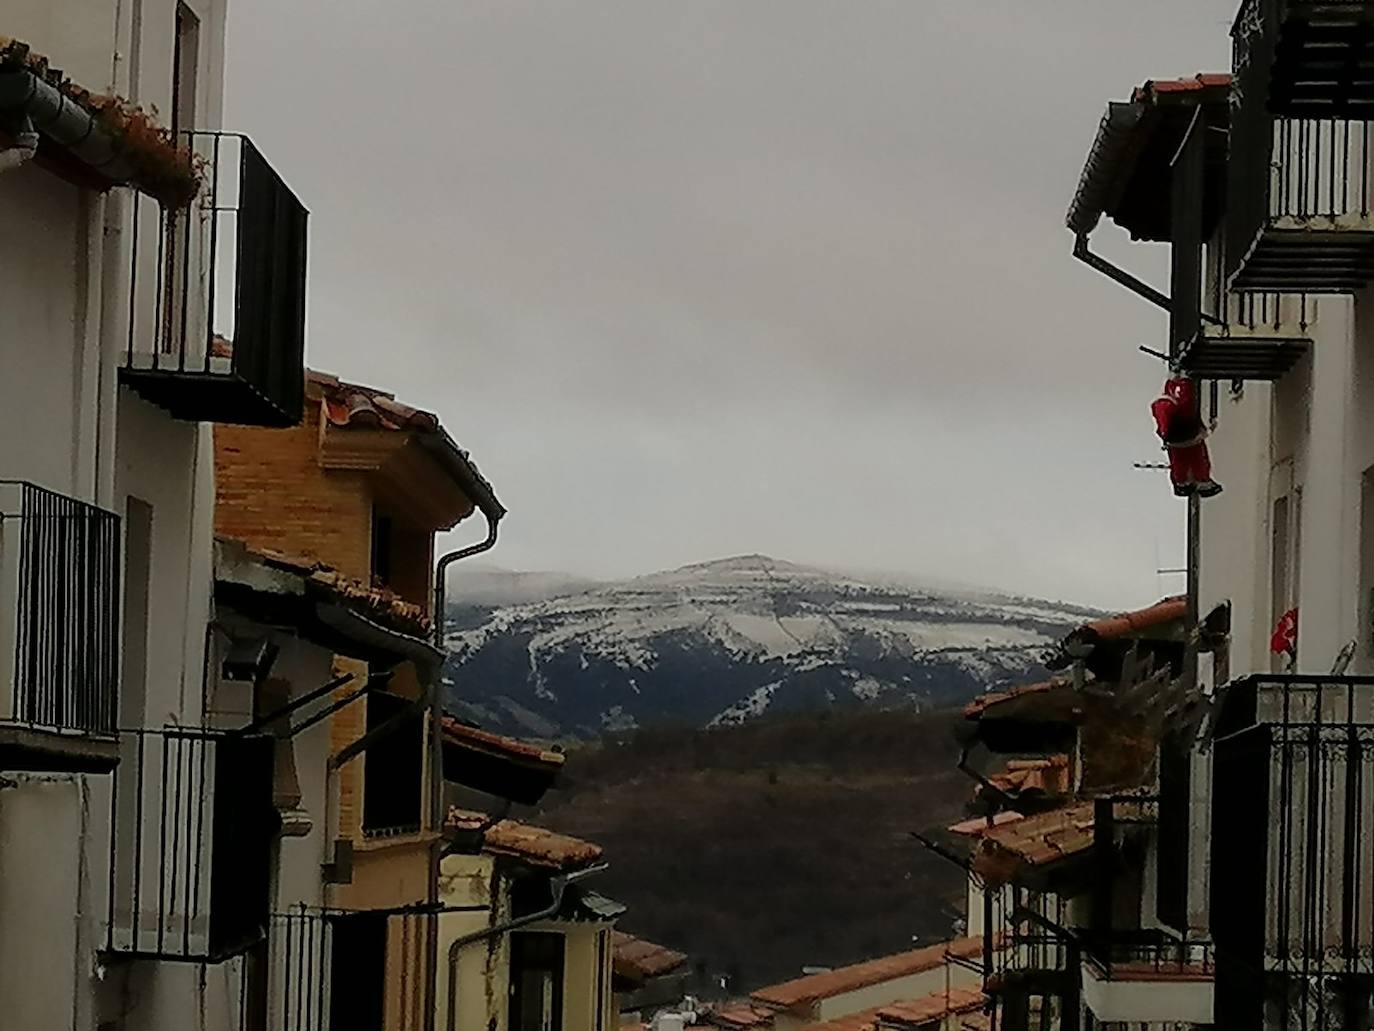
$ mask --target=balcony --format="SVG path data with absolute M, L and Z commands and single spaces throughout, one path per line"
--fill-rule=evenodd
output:
M 1200 379 L 1237 381 L 1276 380 L 1288 372 L 1313 344 L 1307 330 L 1315 317 L 1315 301 L 1303 294 L 1249 293 L 1227 293 L 1224 315 L 1220 325 L 1201 325 L 1197 334 L 1182 350 L 1179 363 L 1184 371 Z
M 180 420 L 277 427 L 296 425 L 302 417 L 304 401 L 304 329 L 308 212 L 248 138 L 235 134 L 198 132 L 185 134 L 201 174 L 201 190 L 186 208 L 170 208 L 145 197 L 136 198 L 131 237 L 133 273 L 130 285 L 129 335 L 121 366 L 121 381 Z
M 1247 677 L 1226 688 L 1214 742 L 1211 927 L 1217 946 L 1216 1009 L 1218 1026 L 1287 1029 L 1318 1027 L 1367 1027 L 1374 1010 L 1374 804 L 1374 677 L 1263 676 Z
M 1082 967 L 1084 1000 L 1098 1022 L 1138 1024 L 1212 1024 L 1215 969 L 1212 946 L 1209 942 L 1175 938 L 1158 930 L 1112 931 L 1086 949 Z
M 0 481 L 0 770 L 106 772 L 118 759 L 115 731 L 119 669 L 120 519 L 114 514 L 26 482 Z
M 115 957 L 216 963 L 246 950 L 266 937 L 269 916 L 273 840 L 281 824 L 273 804 L 273 738 L 182 728 L 123 732 L 120 736 L 121 761 L 112 794 L 107 953 Z
M 1262 96 L 1241 93 L 1232 120 L 1225 249 L 1227 282 L 1232 290 L 1289 293 L 1353 293 L 1374 278 L 1374 220 L 1371 216 L 1371 122 L 1337 117 L 1311 118 L 1276 117 L 1265 109 Z
M 1244 0 L 1232 29 L 1234 69 L 1239 79 L 1277 114 L 1304 117 L 1328 115 L 1334 110 L 1353 115 L 1374 113 L 1374 4 L 1364 0 Z
M 428 1026 L 425 1015 L 434 1013 L 433 983 L 423 974 L 433 957 L 431 950 L 438 939 L 439 917 L 435 912 L 382 910 L 347 911 L 301 906 L 271 917 L 268 939 L 243 968 L 238 1031 L 304 1031 L 310 1029 L 346 1031 L 417 1031 Z

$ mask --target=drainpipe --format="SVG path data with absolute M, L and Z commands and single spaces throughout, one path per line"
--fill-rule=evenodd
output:
M 17 168 L 32 160 L 36 153 L 39 139 L 29 116 L 23 115 L 13 133 L 15 144 L 0 152 L 0 173 Z
M 499 521 L 504 512 L 499 506 L 490 510 L 482 508 L 487 525 L 487 536 L 478 543 L 446 553 L 437 560 L 435 578 L 433 623 L 434 645 L 441 654 L 430 688 L 430 804 L 431 827 L 437 832 L 442 829 L 445 814 L 442 740 L 444 643 L 446 635 L 446 580 L 448 568 L 456 562 L 485 552 L 494 547 L 497 541 Z M 428 976 L 427 989 L 430 996 L 425 1022 L 428 1031 L 434 1031 L 437 1015 L 434 994 L 436 990 L 438 955 L 438 922 L 431 925 L 432 940 L 427 951 Z M 430 903 L 439 905 L 439 883 L 443 844 L 436 840 L 431 847 L 429 879 Z
M 476 942 L 495 937 L 554 916 L 560 909 L 566 888 L 571 884 L 608 869 L 608 864 L 603 863 L 565 874 L 557 875 L 551 879 L 552 900 L 550 905 L 539 911 L 521 917 L 499 922 L 487 928 L 456 938 L 449 946 L 447 957 L 448 981 L 446 1031 L 457 1031 L 457 965 L 460 952 L 465 947 Z

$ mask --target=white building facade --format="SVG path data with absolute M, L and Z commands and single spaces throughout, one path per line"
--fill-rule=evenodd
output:
M 10 0 L 0 22 L 0 287 L 0 777 L 0 1025 L 14 1029 L 237 1028 L 242 981 L 236 936 L 233 860 L 217 850 L 238 778 L 208 711 L 207 642 L 212 640 L 213 421 L 288 424 L 301 395 L 306 212 L 241 137 L 219 136 L 224 56 L 224 0 Z M 161 112 L 165 136 L 132 109 Z

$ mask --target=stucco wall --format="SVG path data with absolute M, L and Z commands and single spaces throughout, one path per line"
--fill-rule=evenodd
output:
M 497 877 L 491 856 L 450 855 L 444 858 L 441 865 L 440 893 L 444 904 L 453 906 L 482 905 L 495 908 L 487 912 L 443 914 L 439 923 L 439 965 L 437 989 L 437 1027 L 439 1031 L 475 1029 L 505 1031 L 507 1024 L 506 986 L 509 980 L 509 937 L 503 935 L 470 944 L 459 951 L 457 960 L 456 1017 L 450 1020 L 449 1001 L 455 995 L 450 981 L 449 948 L 456 939 L 487 927 L 509 916 L 509 899 L 504 882 Z
M 980 975 L 965 967 L 948 963 L 933 969 L 831 997 L 818 1002 L 814 1009 L 816 1020 L 830 1020 L 864 1010 L 903 1000 L 918 999 L 950 988 L 973 987 L 982 984 Z

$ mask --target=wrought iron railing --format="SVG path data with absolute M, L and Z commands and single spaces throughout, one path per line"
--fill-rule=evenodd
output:
M 383 1027 L 399 1031 L 424 1031 L 434 1011 L 432 948 L 437 944 L 438 914 L 433 911 L 348 911 L 301 905 L 271 917 L 269 936 L 246 957 L 241 973 L 239 999 L 239 1031 L 382 1031 Z
M 201 173 L 202 189 L 188 206 L 172 209 L 142 197 L 136 204 L 131 236 L 133 274 L 130 285 L 130 320 L 122 374 L 136 389 L 180 418 L 284 427 L 299 422 L 303 408 L 307 212 L 291 190 L 246 136 L 217 132 L 190 132 L 182 135 Z
M 111 801 L 111 843 L 109 864 L 107 952 L 164 959 L 217 962 L 250 948 L 265 937 L 270 909 L 272 845 L 280 824 L 273 802 L 273 738 L 186 728 L 121 731 L 121 757 Z
M 1212 929 L 1217 945 L 1217 1006 L 1220 1026 L 1257 1026 L 1261 1016 L 1274 1028 L 1364 1027 L 1354 1019 L 1368 1019 L 1374 972 L 1374 679 L 1359 677 L 1265 676 L 1248 678 L 1229 688 L 1219 723 L 1214 762 L 1212 857 L 1213 880 Z
M 113 735 L 116 723 L 119 660 L 120 520 L 115 514 L 29 483 L 0 480 L 0 675 L 0 714 L 0 723 L 100 735 Z
M 1169 976 L 1207 978 L 1215 975 L 1214 947 L 1211 941 L 1176 937 L 1159 930 L 1114 930 L 1103 935 L 1088 936 L 1083 955 L 1100 977 L 1110 980 L 1127 980 L 1143 977 L 1160 978 Z

